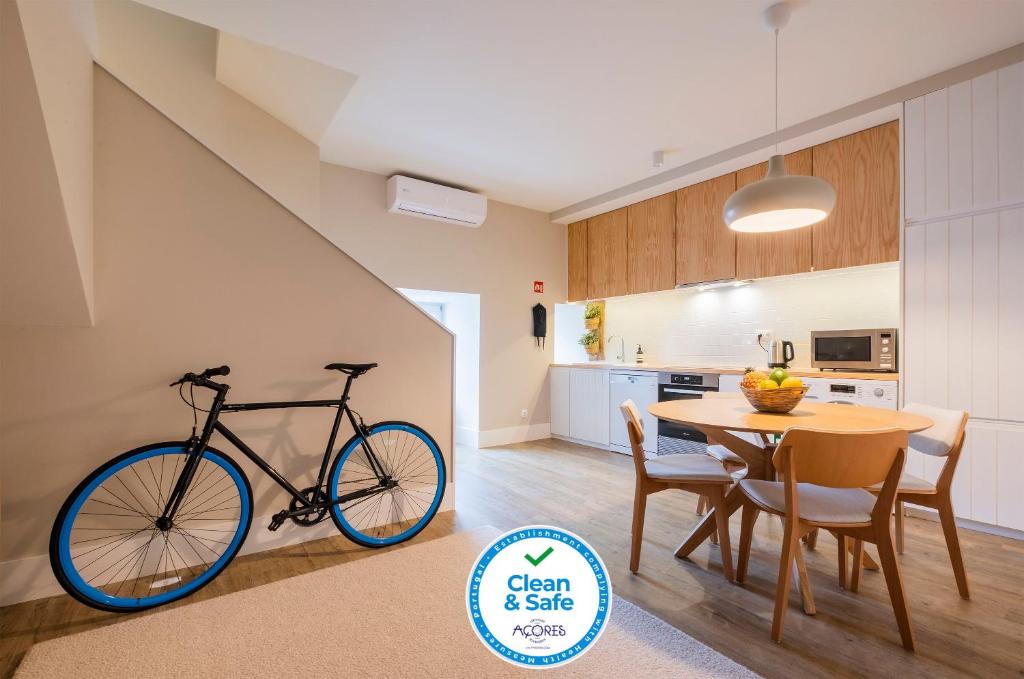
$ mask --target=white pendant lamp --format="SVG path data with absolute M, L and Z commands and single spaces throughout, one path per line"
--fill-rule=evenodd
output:
M 836 196 L 834 189 L 827 181 L 817 177 L 800 175 L 787 175 L 783 156 L 778 153 L 778 146 L 776 142 L 776 154 L 770 158 L 765 178 L 742 188 L 733 193 L 725 203 L 723 214 L 724 220 L 731 229 L 740 232 L 763 233 L 787 230 L 808 226 L 821 221 L 827 217 L 834 207 Z M 764 14 L 767 25 L 775 34 L 775 131 L 778 132 L 779 89 L 778 64 L 778 32 L 787 24 L 790 14 L 790 7 L 785 1 L 768 7 Z

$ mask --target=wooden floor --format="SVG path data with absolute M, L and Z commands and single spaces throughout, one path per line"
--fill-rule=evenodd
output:
M 506 529 L 529 524 L 554 524 L 577 532 L 595 546 L 611 572 L 614 592 L 766 677 L 864 676 L 883 677 L 1024 677 L 1024 543 L 968 531 L 960 532 L 973 596 L 969 602 L 958 597 L 938 523 L 908 518 L 906 552 L 901 561 L 918 642 L 916 655 L 903 651 L 881 573 L 866 572 L 858 595 L 837 586 L 835 540 L 824 534 L 807 560 L 818 611 L 814 618 L 801 614 L 797 599 L 792 599 L 782 646 L 771 643 L 769 636 L 781 524 L 763 517 L 757 525 L 747 585 L 740 586 L 723 581 L 717 547 L 704 544 L 685 562 L 671 555 L 695 520 L 695 497 L 679 492 L 664 492 L 649 499 L 640 574 L 627 572 L 633 479 L 632 461 L 627 457 L 552 440 L 486 450 L 459 450 L 455 472 L 457 512 L 439 515 L 414 543 L 487 524 Z M 0 609 L 0 677 L 10 677 L 26 651 L 36 642 L 124 620 L 126 616 L 93 611 L 66 597 L 55 597 Z M 178 606 L 376 554 L 336 537 L 240 558 L 216 581 Z M 732 533 L 738 537 L 738 514 Z

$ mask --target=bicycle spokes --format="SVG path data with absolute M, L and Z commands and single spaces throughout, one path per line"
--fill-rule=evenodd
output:
M 187 457 L 183 450 L 143 456 L 104 470 L 78 498 L 66 520 L 61 536 L 62 560 L 72 582 L 91 596 L 113 605 L 131 606 L 134 601 L 147 600 L 200 583 L 202 579 L 234 546 L 243 518 L 248 519 L 249 499 L 234 469 L 208 453 L 199 459 L 193 480 L 186 489 L 172 521 L 160 518 Z
M 333 479 L 335 498 L 361 490 L 377 488 L 381 491 L 341 504 L 336 511 L 345 530 L 376 544 L 390 544 L 404 539 L 434 513 L 443 481 L 443 467 L 438 464 L 439 456 L 436 446 L 422 431 L 407 425 L 376 425 L 364 440 L 343 453 L 343 457 Z

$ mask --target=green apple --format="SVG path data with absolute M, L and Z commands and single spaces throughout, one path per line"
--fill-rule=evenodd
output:
M 778 384 L 781 385 L 784 380 L 788 377 L 788 373 L 782 368 L 775 368 L 770 372 L 769 378 Z

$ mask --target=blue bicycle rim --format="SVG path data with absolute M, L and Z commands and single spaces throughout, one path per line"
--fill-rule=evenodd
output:
M 370 435 L 388 431 L 403 431 L 413 435 L 423 442 L 432 453 L 438 476 L 437 488 L 428 508 L 422 517 L 409 528 L 393 536 L 383 537 L 367 534 L 351 525 L 345 516 L 341 505 L 333 505 L 332 512 L 339 523 L 348 531 L 367 543 L 376 546 L 385 546 L 399 543 L 414 535 L 426 525 L 434 515 L 443 495 L 446 483 L 444 462 L 440 451 L 434 442 L 419 429 L 403 424 L 392 423 L 372 426 Z M 355 436 L 343 450 L 331 477 L 329 490 L 331 499 L 337 499 L 340 474 L 349 456 L 360 447 L 361 439 Z
M 206 451 L 202 457 L 225 471 L 234 481 L 240 500 L 238 527 L 224 553 L 202 574 L 178 588 L 145 597 L 120 597 L 111 595 L 87 583 L 80 575 L 71 558 L 70 547 L 70 537 L 75 521 L 83 505 L 99 486 L 123 469 L 140 461 L 163 455 L 185 454 L 182 447 L 165 447 L 143 451 L 124 459 L 107 469 L 88 484 L 77 496 L 66 514 L 59 533 L 58 552 L 62 569 L 71 586 L 83 597 L 100 604 L 123 609 L 148 608 L 181 598 L 200 588 L 217 575 L 234 556 L 248 526 L 251 508 L 246 482 L 236 468 L 221 456 Z

